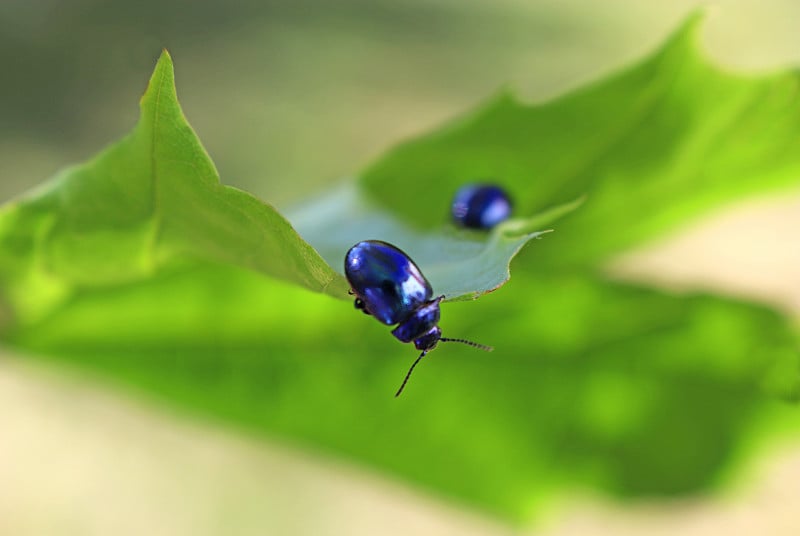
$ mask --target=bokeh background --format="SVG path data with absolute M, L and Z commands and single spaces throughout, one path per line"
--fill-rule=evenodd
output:
M 540 102 L 623 66 L 651 51 L 699 2 L 547 1 L 498 0 L 493 2 L 443 0 L 371 1 L 105 2 L 97 0 L 3 0 L 0 13 L 0 200 L 6 200 L 43 180 L 65 165 L 86 159 L 131 129 L 139 112 L 136 105 L 162 47 L 168 47 L 175 61 L 178 89 L 184 110 L 225 180 L 282 207 L 357 172 L 387 148 L 473 106 L 507 85 L 529 100 Z M 0 349 L 0 534 L 222 534 L 508 534 L 517 530 L 354 465 L 277 441 L 256 440 L 239 431 L 184 415 L 152 400 L 96 382 L 69 368 L 19 359 Z M 622 277 L 655 282 L 668 288 L 708 287 L 774 304 L 796 315 L 800 310 L 800 248 L 793 246 L 800 223 L 800 196 L 750 200 L 614 262 L 608 269 Z M 785 445 L 754 465 L 727 494 L 631 505 L 586 494 L 570 497 L 532 532 L 548 534 L 798 534 L 796 483 L 800 477 L 800 446 Z M 702 42 L 710 56 L 729 69 L 758 73 L 800 64 L 800 4 L 791 0 L 731 1 L 707 3 Z

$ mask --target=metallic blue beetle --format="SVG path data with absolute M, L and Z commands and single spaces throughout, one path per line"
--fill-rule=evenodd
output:
M 414 342 L 415 347 L 422 352 L 409 370 L 396 396 L 402 392 L 415 366 L 428 352 L 435 348 L 438 342 L 460 342 L 488 351 L 493 348 L 462 339 L 443 338 L 438 324 L 440 317 L 440 303 L 445 296 L 433 297 L 433 291 L 430 284 L 413 261 L 400 249 L 386 242 L 375 240 L 366 240 L 358 243 L 348 250 L 345 259 L 345 274 L 355 296 L 355 307 L 372 316 L 386 325 L 398 324 L 391 333 L 403 343 Z
M 509 197 L 504 190 L 497 186 L 489 184 L 470 184 L 460 188 L 455 195 L 452 204 L 452 215 L 455 223 L 459 226 L 480 229 L 489 229 L 509 218 L 511 214 L 512 205 Z

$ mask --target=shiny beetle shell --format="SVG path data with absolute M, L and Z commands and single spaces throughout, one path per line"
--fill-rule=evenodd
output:
M 393 325 L 403 321 L 432 298 L 433 292 L 430 284 L 413 261 L 400 249 L 383 241 L 367 240 L 354 245 L 347 253 L 345 259 L 345 274 L 355 295 L 361 300 L 366 311 L 384 324 Z

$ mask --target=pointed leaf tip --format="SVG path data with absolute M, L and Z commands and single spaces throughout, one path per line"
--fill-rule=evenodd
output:
M 157 61 L 155 71 L 157 71 L 161 68 L 167 68 L 172 71 L 173 67 L 173 64 L 171 56 L 166 48 L 162 48 L 162 50 Z
M 174 68 L 172 59 L 167 49 L 163 49 L 157 61 L 146 90 L 140 101 L 140 106 L 144 109 L 150 101 L 158 102 L 165 96 L 170 96 L 172 100 L 177 101 L 174 79 Z M 165 89 L 169 91 L 164 92 Z
M 707 11 L 701 7 L 690 12 L 676 29 L 670 33 L 666 41 L 662 47 L 663 51 L 670 50 L 676 48 L 697 51 L 700 32 L 707 15 Z

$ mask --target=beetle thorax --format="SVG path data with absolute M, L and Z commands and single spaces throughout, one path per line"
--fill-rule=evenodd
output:
M 405 343 L 413 341 L 418 349 L 432 349 L 436 344 L 441 336 L 441 332 L 437 325 L 440 318 L 440 303 L 444 296 L 441 296 L 426 303 L 415 310 L 394 329 L 391 333 L 399 340 Z

